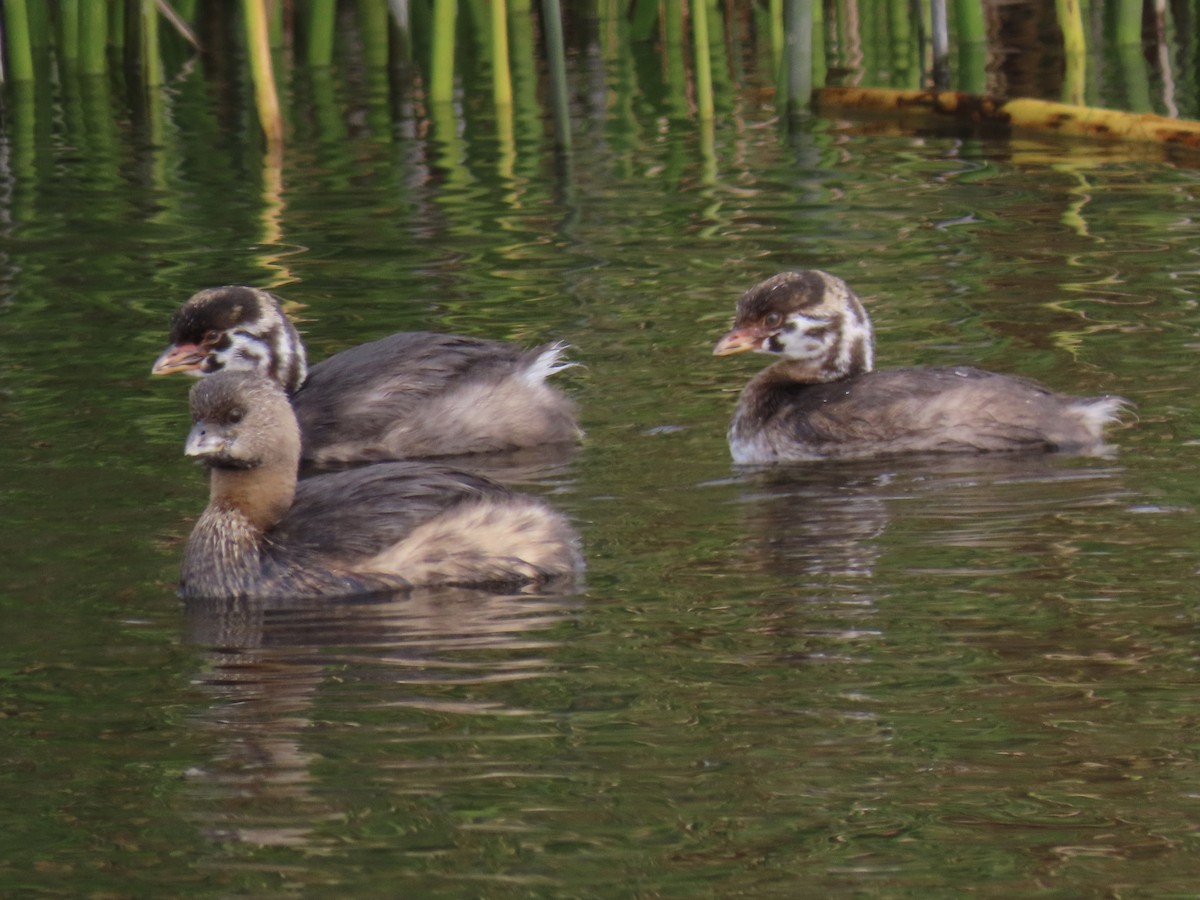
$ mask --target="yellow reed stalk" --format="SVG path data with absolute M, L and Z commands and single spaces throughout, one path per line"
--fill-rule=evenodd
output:
M 506 0 L 491 0 L 491 35 L 493 51 L 493 91 L 494 101 L 497 107 L 511 107 L 513 100 L 511 74 L 509 63 L 508 22 Z
M 708 22 L 708 0 L 694 0 L 691 6 L 693 33 L 693 45 L 695 57 L 695 73 L 697 112 L 700 120 L 713 120 L 714 109 Z
M 435 104 L 449 104 L 453 99 L 454 76 L 455 34 L 457 14 L 457 0 L 434 0 L 433 13 L 432 40 L 433 45 L 430 56 L 429 92 L 431 102 Z
M 243 14 L 259 119 L 269 147 L 276 150 L 282 147 L 283 137 L 283 127 L 272 61 L 266 0 L 243 0 Z

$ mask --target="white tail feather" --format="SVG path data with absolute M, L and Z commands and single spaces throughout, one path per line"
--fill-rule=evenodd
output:
M 540 385 L 547 379 L 558 372 L 573 367 L 579 364 L 560 358 L 569 348 L 568 344 L 560 341 L 553 344 L 539 354 L 531 364 L 521 372 L 521 378 L 535 385 Z

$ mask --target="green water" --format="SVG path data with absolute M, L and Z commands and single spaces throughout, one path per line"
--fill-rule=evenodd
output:
M 452 130 L 426 129 L 409 92 L 377 83 L 298 84 L 295 128 L 277 184 L 263 177 L 254 123 L 230 115 L 199 78 L 173 84 L 165 128 L 151 129 L 95 85 L 68 81 L 52 96 L 11 108 L 0 163 L 0 783 L 0 896 L 956 896 L 1189 896 L 1200 879 L 1196 721 L 1200 420 L 1195 371 L 1200 339 L 1200 165 L 1122 148 L 909 135 L 817 117 L 785 135 L 752 76 L 729 95 L 710 135 L 619 67 L 598 78 L 576 59 L 573 155 L 556 159 L 545 122 L 522 122 L 507 164 L 486 111 L 466 105 Z M 530 486 L 575 519 L 587 549 L 588 584 L 570 597 L 435 595 L 282 611 L 182 607 L 173 591 L 182 542 L 207 497 L 202 473 L 183 459 L 186 382 L 148 377 L 174 307 L 199 287 L 236 281 L 269 285 L 297 304 L 313 359 L 398 329 L 438 329 L 530 343 L 564 338 L 581 366 L 558 377 L 580 403 L 589 439 L 569 466 Z M 1079 393 L 1120 392 L 1138 405 L 1113 459 L 905 459 L 744 472 L 730 466 L 723 433 L 738 390 L 764 360 L 712 358 L 738 294 L 762 277 L 792 266 L 824 266 L 864 295 L 878 327 L 880 365 L 971 362 Z M 325 90 L 357 99 L 345 115 L 316 100 Z

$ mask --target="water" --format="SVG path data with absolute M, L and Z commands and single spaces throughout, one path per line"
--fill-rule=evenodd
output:
M 77 82 L 14 112 L 5 136 L 0 270 L 0 605 L 5 621 L 0 684 L 0 894 L 120 896 L 793 896 L 809 894 L 1190 895 L 1197 881 L 1196 618 L 1200 432 L 1194 370 L 1199 322 L 1195 163 L 1127 148 L 909 133 L 820 117 L 785 136 L 753 78 L 732 92 L 711 136 L 614 76 L 577 70 L 575 153 L 563 164 L 526 121 L 505 165 L 487 111 L 468 106 L 450 139 L 379 85 L 299 84 L 298 97 L 349 92 L 363 105 L 353 116 L 300 115 L 279 178 L 261 168 L 252 124 L 223 115 L 199 79 L 176 84 L 162 129 L 109 113 L 125 102 Z M 279 610 L 181 605 L 173 591 L 182 542 L 206 499 L 202 474 L 182 458 L 186 382 L 147 376 L 174 307 L 197 288 L 236 280 L 272 286 L 297 305 L 313 358 L 398 329 L 433 328 L 530 343 L 565 338 L 581 366 L 558 377 L 579 400 L 589 437 L 575 461 L 531 485 L 578 523 L 590 566 L 581 592 L 551 597 L 441 593 Z M 738 390 L 765 359 L 711 357 L 738 295 L 759 279 L 789 266 L 821 266 L 844 276 L 866 300 L 878 327 L 880 365 L 972 362 L 1084 394 L 1118 392 L 1138 404 L 1112 458 L 904 458 L 759 471 L 731 467 L 723 433 Z

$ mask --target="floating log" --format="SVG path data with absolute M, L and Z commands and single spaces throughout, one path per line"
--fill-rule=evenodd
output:
M 950 91 L 930 91 L 875 88 L 825 87 L 816 92 L 815 103 L 820 112 L 857 111 L 870 113 L 923 114 L 938 118 L 947 118 L 976 126 L 996 126 L 1110 140 L 1134 141 L 1200 149 L 1200 122 L 1149 114 L 1131 113 L 1031 99 L 1004 100 L 987 96 Z

